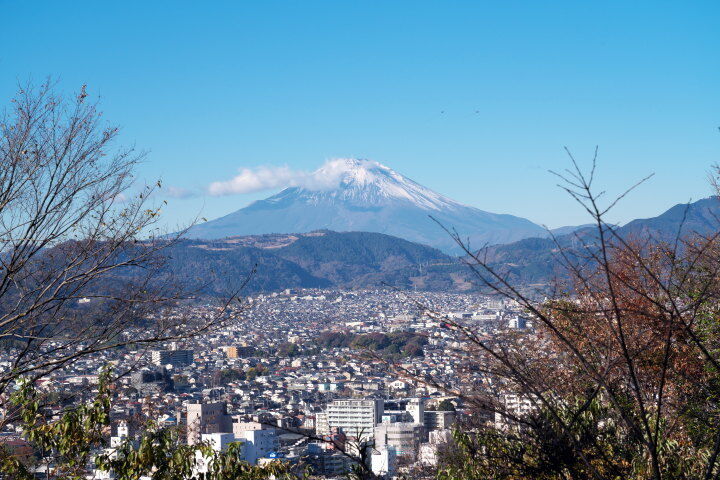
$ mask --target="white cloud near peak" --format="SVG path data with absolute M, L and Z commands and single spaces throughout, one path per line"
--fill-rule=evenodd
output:
M 261 166 L 253 168 L 243 168 L 239 170 L 239 174 L 228 180 L 212 182 L 208 187 L 208 193 L 212 196 L 221 196 L 250 193 L 262 191 L 296 186 L 314 190 L 321 190 L 335 188 L 338 184 L 340 179 L 339 175 L 329 175 L 325 172 L 308 172 L 300 170 L 293 170 L 287 166 Z

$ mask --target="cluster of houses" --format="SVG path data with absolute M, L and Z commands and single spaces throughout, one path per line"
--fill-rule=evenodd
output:
M 281 460 L 310 466 L 315 474 L 329 478 L 345 474 L 355 461 L 366 461 L 376 474 L 389 478 L 412 471 L 417 478 L 437 465 L 444 449 L 452 447 L 451 427 L 461 418 L 465 407 L 457 396 L 447 393 L 477 386 L 478 378 L 461 373 L 460 341 L 441 319 L 472 326 L 481 335 L 491 336 L 504 329 L 529 330 L 531 326 L 518 306 L 476 295 L 396 292 L 391 290 L 357 291 L 303 290 L 253 296 L 230 313 L 228 322 L 204 335 L 179 343 L 152 346 L 147 349 L 119 349 L 84 358 L 40 381 L 37 387 L 58 396 L 45 410 L 49 417 L 57 416 L 68 406 L 62 399 L 72 397 L 76 401 L 92 398 L 101 368 L 112 363 L 116 372 L 132 372 L 116 380 L 109 430 L 110 447 L 136 439 L 149 419 L 158 425 L 178 428 L 185 443 L 206 442 L 220 451 L 240 442 L 243 459 L 252 464 Z M 426 338 L 421 353 L 411 357 L 396 356 L 390 360 L 364 356 L 347 346 L 319 346 L 318 335 L 329 332 L 360 335 L 406 331 Z M 162 314 L 200 318 L 210 316 L 216 307 L 196 304 Z M 0 435 L 6 444 L 22 450 L 24 440 L 16 425 L 6 422 Z M 112 473 L 89 470 L 90 478 L 112 478 Z M 415 380 L 432 376 L 433 385 Z M 0 368 L 12 359 L 0 357 Z

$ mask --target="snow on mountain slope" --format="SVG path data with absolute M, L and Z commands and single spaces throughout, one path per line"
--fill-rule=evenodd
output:
M 274 233 L 300 233 L 323 229 L 339 231 L 366 231 L 383 233 L 430 245 L 451 253 L 458 253 L 459 249 L 436 221 L 446 227 L 455 229 L 476 248 L 489 244 L 506 243 L 529 237 L 546 236 L 546 230 L 528 220 L 510 215 L 495 214 L 464 205 L 429 189 L 377 162 L 353 159 L 338 159 L 327 163 L 313 174 L 317 181 L 318 188 L 290 187 L 269 198 L 255 202 L 246 207 L 223 217 L 193 227 L 188 233 L 189 238 L 213 239 L 239 235 Z
M 463 206 L 454 201 L 420 185 L 389 168 L 377 162 L 367 160 L 347 159 L 337 159 L 329 162 L 315 172 L 315 176 L 330 178 L 335 178 L 337 182 L 337 188 L 328 191 L 304 192 L 309 198 L 328 199 L 372 205 L 387 205 L 397 201 L 407 201 L 419 208 L 430 210 L 441 210 L 445 208 L 454 208 Z

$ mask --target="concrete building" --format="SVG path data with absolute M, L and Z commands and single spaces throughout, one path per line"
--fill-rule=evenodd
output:
M 122 420 L 119 424 L 117 428 L 117 433 L 115 436 L 111 436 L 110 443 L 110 448 L 116 448 L 120 447 L 125 440 L 129 437 L 129 427 L 127 421 Z
M 424 424 L 427 431 L 440 430 L 450 428 L 455 422 L 456 412 L 452 411 L 431 411 L 424 411 Z
M 252 464 L 256 464 L 258 459 L 266 457 L 279 449 L 279 442 L 278 429 L 260 422 L 244 422 L 236 417 L 232 417 L 232 431 L 236 439 L 244 441 L 244 454 L 245 460 Z
M 172 382 L 167 372 L 164 368 L 155 369 L 143 368 L 142 370 L 132 373 L 130 380 L 132 385 L 137 391 L 139 395 L 145 396 L 156 395 L 171 390 L 172 386 Z
M 397 422 L 399 423 L 384 423 L 376 426 L 374 430 L 375 448 L 379 450 L 388 447 L 393 447 L 397 455 L 400 456 L 415 459 L 419 446 L 422 441 L 424 434 L 424 428 L 423 424 L 417 423 Z
M 415 423 L 424 424 L 425 400 L 422 398 L 415 398 L 409 400 L 406 406 L 406 411 L 408 411 L 412 417 L 412 421 Z
M 342 475 L 348 472 L 350 463 L 348 457 L 335 450 L 325 448 L 321 445 L 314 443 L 309 443 L 307 448 L 305 460 L 311 467 L 315 475 L 336 476 Z
M 231 443 L 238 442 L 232 433 L 212 433 L 210 434 L 202 434 L 200 439 L 210 445 L 214 452 L 225 452 Z M 207 473 L 211 458 L 205 456 L 200 452 L 196 452 L 196 457 L 195 474 L 202 473 Z M 245 445 L 243 445 L 242 449 L 244 458 Z
M 245 346 L 221 346 L 220 349 L 225 355 L 229 359 L 233 359 L 242 358 L 253 355 L 255 353 L 255 349 L 253 347 Z
M 333 449 L 344 450 L 346 446 L 347 436 L 338 427 L 333 427 L 328 434 L 323 435 L 322 437 L 325 442 L 328 442 L 322 444 L 323 448 L 328 449 Z
M 531 398 L 527 396 L 514 394 L 505 394 L 502 398 L 505 405 L 505 410 L 513 416 L 521 418 L 531 413 L 536 409 Z M 509 428 L 510 424 L 507 416 L 498 411 L 499 412 L 495 412 L 495 427 L 503 429 Z
M 273 427 L 259 422 L 251 421 L 242 421 L 242 416 L 232 416 L 232 431 L 234 434 L 242 436 L 245 431 L 262 430 L 268 430 L 273 429 Z
M 187 430 L 187 443 L 191 445 L 199 443 L 203 434 L 222 433 L 227 433 L 232 432 L 232 425 L 231 416 L 227 414 L 226 405 L 223 401 L 213 403 L 187 404 L 187 412 L 186 416 Z
M 237 347 L 233 346 L 222 346 L 224 347 L 220 347 L 220 348 L 223 352 L 227 358 L 238 358 L 238 351 Z
M 395 476 L 397 469 L 396 453 L 393 447 L 386 447 L 388 448 L 374 449 L 371 455 L 371 469 L 374 474 L 380 476 L 390 478 Z
M 212 448 L 216 452 L 222 452 L 226 451 L 230 444 L 238 441 L 234 434 L 225 432 L 226 433 L 221 433 L 201 434 L 201 440 L 208 443 Z
M 279 438 L 277 433 L 277 429 L 263 429 L 261 430 L 248 430 L 244 431 L 239 434 L 231 434 L 238 440 L 243 441 L 243 456 L 244 460 L 254 465 L 257 464 L 259 459 L 268 457 L 279 449 Z
M 318 435 L 328 435 L 331 431 L 328 421 L 328 416 L 327 412 L 317 412 L 315 420 L 315 430 Z
M 175 367 L 183 367 L 192 364 L 194 357 L 193 350 L 155 350 L 151 352 L 151 359 L 153 364 L 160 366 L 164 366 L 169 364 Z
M 429 442 L 420 445 L 418 456 L 419 463 L 426 466 L 434 467 L 438 464 L 441 452 L 445 450 L 452 444 L 453 440 L 451 431 L 448 429 L 443 430 L 437 430 L 429 433 Z
M 326 434 L 334 427 L 340 428 L 349 437 L 354 437 L 358 439 L 372 439 L 374 426 L 379 423 L 384 409 L 384 403 L 382 399 L 340 399 L 329 403 L 326 410 L 328 431 L 318 433 Z
M 513 329 L 523 329 L 527 328 L 528 324 L 527 319 L 523 317 L 519 316 L 513 316 L 515 317 L 511 317 L 508 321 L 508 328 Z

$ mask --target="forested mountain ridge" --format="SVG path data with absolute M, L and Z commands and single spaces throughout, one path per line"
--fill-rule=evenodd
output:
M 402 289 L 465 291 L 475 288 L 476 280 L 459 258 L 448 255 L 435 248 L 381 233 L 365 232 L 338 232 L 323 230 L 307 233 L 240 236 L 214 240 L 182 240 L 167 249 L 168 269 L 204 293 L 218 295 L 240 284 L 251 271 L 255 272 L 246 288 L 246 292 L 273 291 L 288 288 L 370 288 L 390 286 Z M 485 247 L 480 253 L 490 267 L 500 272 L 518 286 L 544 287 L 556 279 L 562 279 L 567 275 L 558 257 L 561 252 L 569 258 L 577 260 L 585 247 L 593 248 L 597 240 L 597 229 L 591 226 L 583 226 L 552 238 L 528 238 L 512 243 Z M 720 200 L 712 197 L 689 204 L 678 204 L 656 217 L 634 220 L 616 229 L 617 234 L 627 239 L 641 238 L 653 242 L 672 241 L 679 232 L 684 236 L 713 234 L 717 231 L 720 212 Z
M 562 279 L 566 274 L 559 259 L 560 252 L 577 262 L 586 247 L 592 250 L 597 243 L 598 227 L 587 226 L 563 235 L 557 235 L 553 238 L 528 238 L 510 244 L 489 246 L 483 249 L 480 254 L 491 267 L 507 275 L 510 280 L 520 285 L 536 284 L 541 285 L 547 284 L 556 278 Z M 710 197 L 692 203 L 677 204 L 658 216 L 649 218 L 633 220 L 620 227 L 613 227 L 617 235 L 625 240 L 647 242 L 654 244 L 661 242 L 672 243 L 678 237 L 689 239 L 695 236 L 706 236 L 716 234 L 720 229 L 720 198 Z
M 468 272 L 457 258 L 447 255 L 434 248 L 379 233 L 318 231 L 305 234 L 282 234 L 233 237 L 209 241 L 193 240 L 180 240 L 165 249 L 167 271 L 204 294 L 218 295 L 240 286 L 251 272 L 253 273 L 245 289 L 246 293 L 281 290 L 287 288 L 369 288 L 386 286 L 433 290 L 466 290 L 470 288 Z

